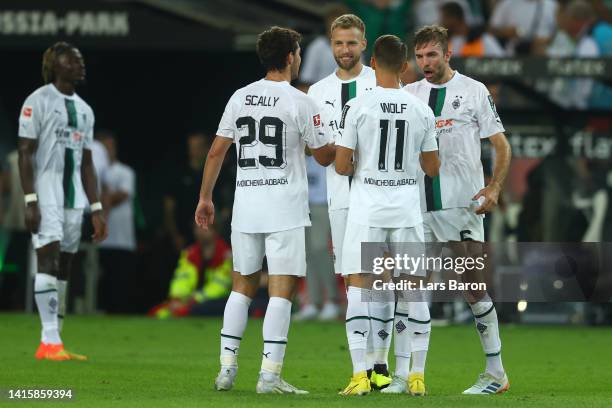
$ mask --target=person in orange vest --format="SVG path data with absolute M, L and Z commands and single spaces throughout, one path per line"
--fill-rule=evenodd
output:
M 222 314 L 225 302 L 231 291 L 232 256 L 230 247 L 217 233 L 215 229 L 211 227 L 206 231 L 200 228 L 194 227 L 196 242 L 189 246 L 181 252 L 173 278 L 170 284 L 168 300 L 150 310 L 149 316 L 161 318 L 189 316 L 196 308 L 202 314 Z
M 443 4 L 440 8 L 440 13 L 441 25 L 448 30 L 450 40 L 449 47 L 452 51 L 454 56 L 459 57 L 501 57 L 505 56 L 505 52 L 495 37 L 485 31 L 483 27 L 471 27 L 467 24 L 463 8 L 456 2 L 449 2 Z

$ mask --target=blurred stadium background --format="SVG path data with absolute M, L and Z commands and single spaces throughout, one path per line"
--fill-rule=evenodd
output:
M 191 225 L 205 156 L 226 102 L 235 90 L 263 76 L 254 49 L 257 34 L 270 25 L 288 26 L 304 34 L 302 67 L 309 63 L 309 46 L 325 32 L 325 18 L 333 9 L 331 2 L 316 0 L 214 0 L 68 1 L 4 0 L 0 5 L 0 52 L 2 56 L 2 84 L 0 88 L 0 222 L 0 311 L 32 311 L 32 253 L 22 220 L 22 195 L 16 173 L 15 155 L 18 112 L 26 96 L 42 84 L 40 73 L 42 52 L 53 42 L 65 39 L 80 48 L 86 60 L 87 82 L 77 91 L 93 108 L 101 141 L 108 132 L 115 135 L 119 161 L 133 168 L 136 178 L 128 221 L 135 226 L 135 243 L 98 248 L 87 242 L 86 230 L 70 289 L 69 314 L 141 314 L 164 319 L 188 314 L 221 315 L 225 296 L 229 294 L 229 280 L 217 287 L 207 287 L 209 275 L 227 276 L 228 266 L 214 248 L 218 239 L 228 242 L 236 158 L 230 154 L 215 195 L 219 219 L 215 236 L 194 236 Z M 413 30 L 426 23 L 447 22 L 455 35 L 461 34 L 461 14 L 469 30 L 463 36 L 479 44 L 475 49 L 456 51 L 450 66 L 489 85 L 513 149 L 511 169 L 500 205 L 486 220 L 487 234 L 491 242 L 611 242 L 612 234 L 612 2 L 600 0 L 580 2 L 545 0 L 512 2 L 517 13 L 524 3 L 538 3 L 533 14 L 523 14 L 528 29 L 517 27 L 511 36 L 501 29 L 514 27 L 504 0 L 461 0 L 444 15 L 439 7 L 452 2 L 431 0 L 348 0 L 342 4 L 364 19 L 370 44 L 379 34 L 395 33 L 410 43 Z M 502 322 L 612 325 L 612 307 L 609 303 L 551 302 L 504 302 L 497 310 Z M 444 304 L 435 312 L 440 321 L 461 323 L 469 321 L 461 305 Z M 496 285 L 500 288 L 521 266 L 521 260 L 500 256 Z M 293 311 L 303 310 L 309 303 L 305 281 Z M 498 44 L 493 53 L 480 43 L 486 32 Z M 491 169 L 491 153 L 483 143 L 484 172 Z M 252 315 L 261 317 L 267 301 L 264 292 Z M 330 299 L 338 308 L 330 315 L 342 318 L 342 299 Z M 314 79 L 302 77 L 295 85 L 304 89 Z M 418 79 L 418 73 L 407 73 L 406 81 Z M 327 243 L 329 235 L 316 238 Z

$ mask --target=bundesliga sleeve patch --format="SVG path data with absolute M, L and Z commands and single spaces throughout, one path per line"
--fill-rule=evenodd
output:
M 26 106 L 25 106 L 22 111 L 22 117 L 27 119 L 31 119 L 32 115 L 32 107 Z
M 313 122 L 315 127 L 320 127 L 321 123 L 320 114 L 316 114 L 318 115 L 313 116 Z

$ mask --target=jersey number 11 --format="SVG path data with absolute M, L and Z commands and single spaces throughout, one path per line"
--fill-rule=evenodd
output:
M 399 171 L 403 171 L 404 169 L 403 165 L 404 155 L 405 136 L 407 124 L 406 120 L 395 120 L 396 137 L 394 166 L 394 170 Z M 389 128 L 390 121 L 385 119 L 380 119 L 380 146 L 379 155 L 378 170 L 384 172 L 388 171 L 387 160 L 388 162 Z

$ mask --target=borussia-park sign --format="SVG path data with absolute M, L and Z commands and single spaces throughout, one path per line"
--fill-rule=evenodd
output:
M 160 10 L 135 2 L 110 2 L 97 0 L 79 1 L 74 0 L 52 1 L 35 0 L 29 1 L 1 0 L 0 5 L 0 49 L 38 49 L 47 47 L 50 43 L 61 40 L 73 42 L 80 47 L 138 49 L 142 48 L 178 50 L 225 50 L 233 46 L 233 34 Z
M 4 36 L 56 36 L 60 35 L 73 36 L 107 36 L 124 37 L 129 36 L 130 30 L 129 13 L 125 11 L 86 11 L 70 10 L 63 12 L 52 10 L 22 10 L 18 11 L 6 10 L 0 12 L 0 34 Z

